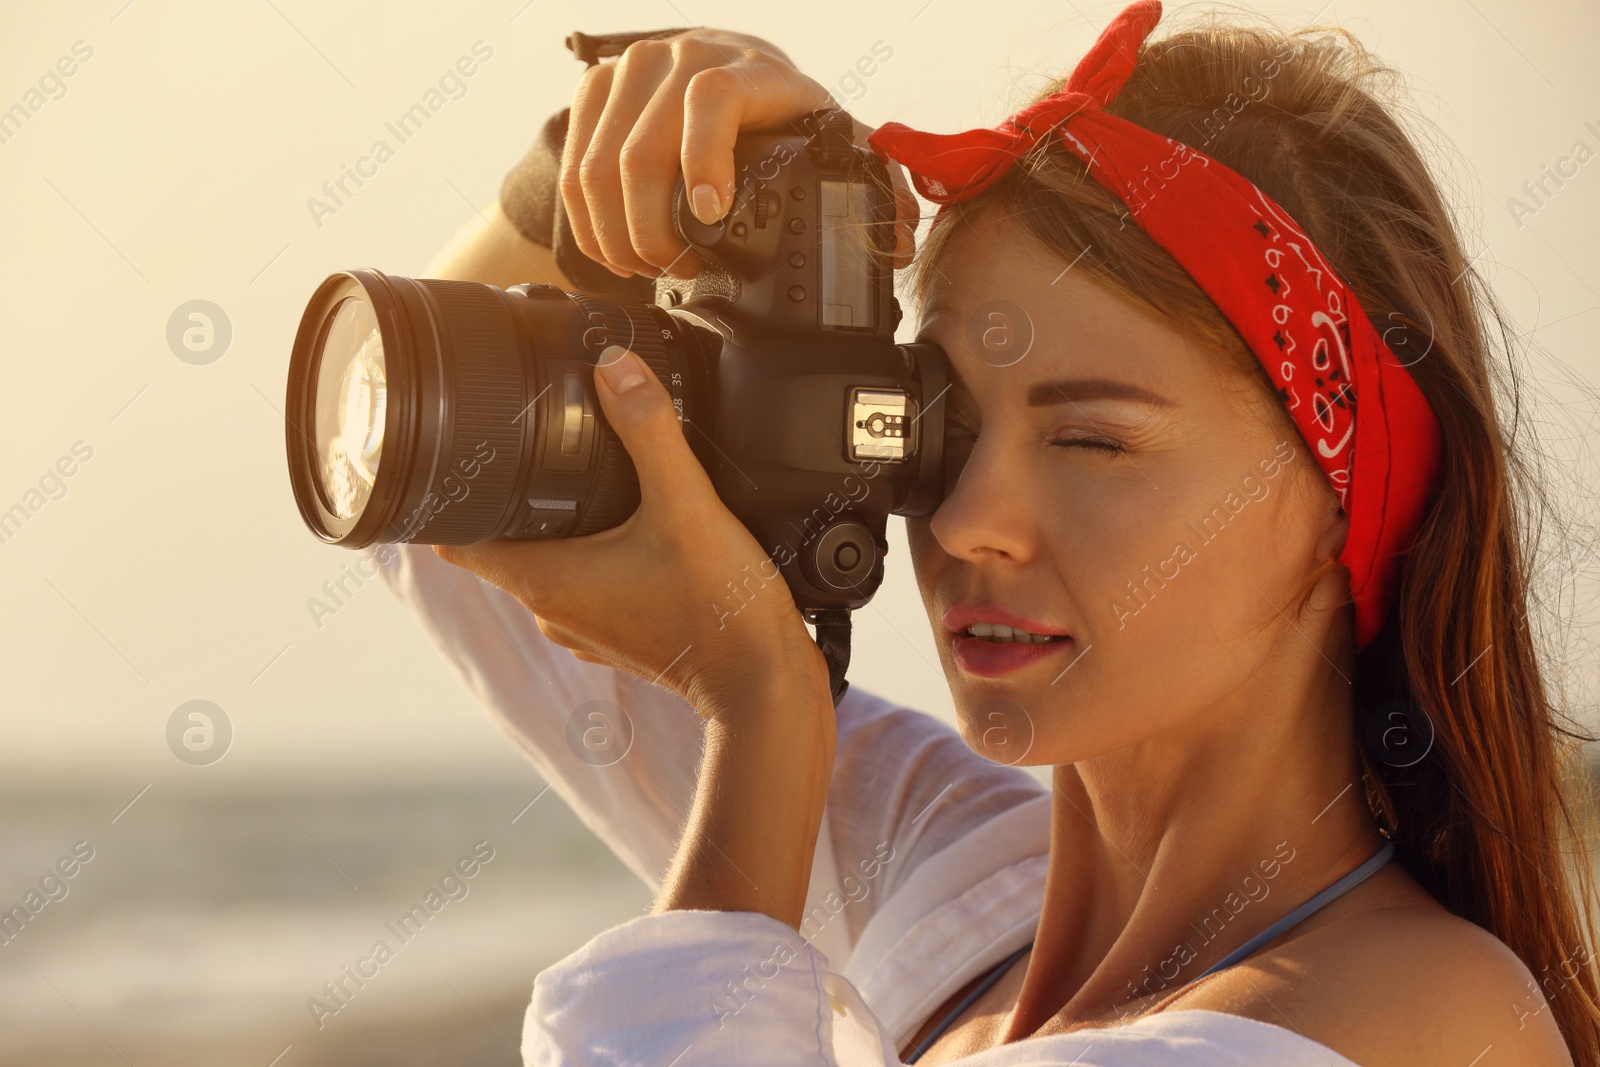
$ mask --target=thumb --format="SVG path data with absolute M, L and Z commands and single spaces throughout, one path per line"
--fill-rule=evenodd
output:
M 608 345 L 600 354 L 595 371 L 596 390 L 602 410 L 632 460 L 638 474 L 642 504 L 697 506 L 706 494 L 716 495 L 707 474 L 690 448 L 668 392 L 653 370 L 635 353 L 618 345 Z

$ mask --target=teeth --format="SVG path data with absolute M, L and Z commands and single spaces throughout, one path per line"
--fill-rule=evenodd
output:
M 977 622 L 967 627 L 967 633 L 972 636 L 998 642 L 1040 644 L 1050 642 L 1052 638 L 1046 635 L 1032 633 L 1002 624 L 993 624 L 985 622 Z

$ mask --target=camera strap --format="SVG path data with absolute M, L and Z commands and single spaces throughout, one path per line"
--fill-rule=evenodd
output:
M 827 608 L 823 609 L 807 609 L 803 616 L 815 626 L 815 642 L 823 653 L 829 669 L 830 688 L 836 709 L 849 685 L 845 677 L 850 658 L 851 612 L 846 608 Z
M 695 26 L 654 31 L 621 33 L 602 35 L 590 35 L 575 31 L 565 38 L 565 44 L 575 57 L 583 61 L 590 67 L 597 65 L 601 59 L 619 56 L 632 43 L 643 40 L 657 40 L 693 30 Z

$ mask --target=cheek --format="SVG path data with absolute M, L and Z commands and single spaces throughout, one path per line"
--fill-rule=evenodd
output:
M 928 517 L 908 517 L 904 520 L 909 549 L 913 559 L 914 566 L 921 566 L 916 562 L 925 553 L 926 547 L 932 541 Z
M 1248 668 L 1262 658 L 1279 630 L 1280 610 L 1292 616 L 1294 593 L 1314 565 L 1313 501 L 1296 480 L 1295 472 L 1285 471 L 1256 490 L 1253 500 L 1236 479 L 1207 477 L 1202 489 L 1153 493 L 1145 515 L 1128 526 L 1141 532 L 1128 538 L 1129 549 L 1118 550 L 1119 565 L 1103 578 L 1100 624 L 1108 652 L 1166 665 L 1165 676 L 1186 678 L 1190 685 L 1208 689 L 1207 680 L 1224 685 L 1219 672 Z
M 931 608 L 931 597 L 941 571 L 942 564 L 948 559 L 931 532 L 929 517 L 907 517 L 905 524 L 910 560 L 925 606 Z
M 1066 597 L 1065 621 L 1082 631 L 1076 635 L 1084 644 L 1119 639 L 1128 629 L 1127 611 L 1141 608 L 1134 594 L 1144 582 L 1160 583 L 1154 569 L 1172 553 L 1175 536 L 1184 527 L 1184 495 L 1169 486 L 1169 475 L 1159 475 L 1156 486 L 1129 466 L 1098 468 L 1070 460 L 1063 462 L 1037 493 L 1034 513 L 1040 556 L 1039 578 Z

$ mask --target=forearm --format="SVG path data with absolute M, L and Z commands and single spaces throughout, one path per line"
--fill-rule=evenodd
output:
M 679 844 L 652 913 L 690 909 L 760 912 L 799 929 L 822 815 L 832 775 L 835 739 L 834 708 L 824 684 L 775 685 L 754 700 L 765 705 L 738 717 L 743 727 L 715 719 L 707 723 L 704 753 L 696 792 Z
M 527 282 L 553 285 L 565 289 L 574 288 L 557 267 L 552 250 L 522 236 L 496 201 L 467 220 L 435 255 L 425 270 L 425 277 L 483 282 L 503 288 Z

